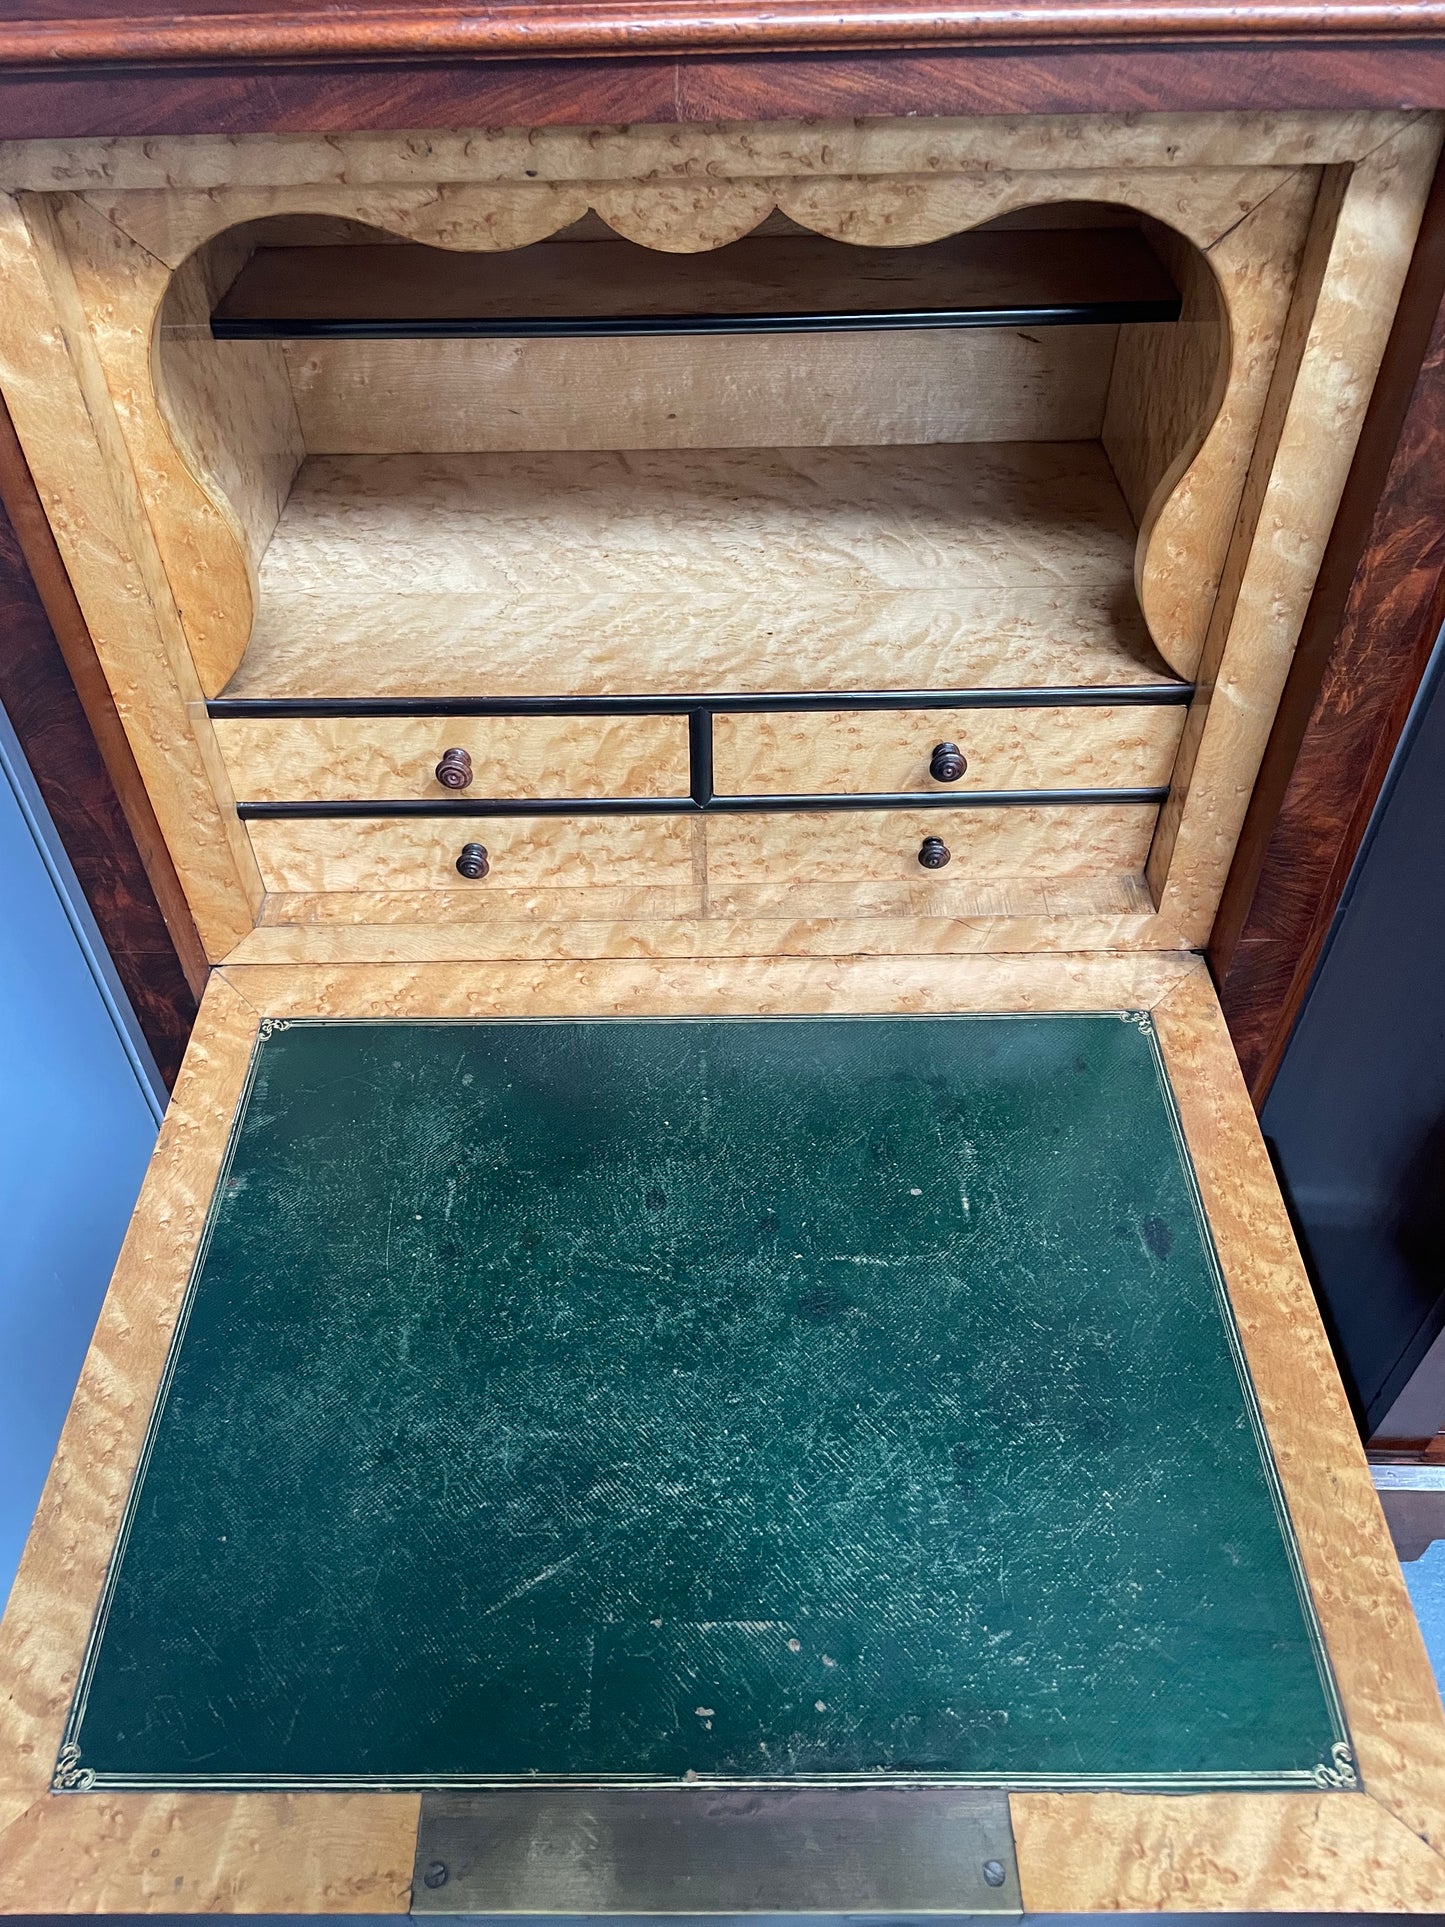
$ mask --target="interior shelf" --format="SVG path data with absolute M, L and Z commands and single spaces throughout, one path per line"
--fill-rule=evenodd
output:
M 215 308 L 211 329 L 218 339 L 611 336 L 1172 321 L 1181 305 L 1170 277 L 1137 228 L 1120 229 L 974 232 L 920 248 L 864 248 L 805 234 L 791 235 L 785 248 L 769 238 L 750 238 L 698 255 L 661 253 L 625 241 L 543 242 L 504 255 L 450 251 L 410 243 L 258 248 Z
M 263 562 L 253 640 L 223 696 L 246 700 L 561 697 L 1024 687 L 1180 687 L 1152 645 L 1132 590 L 1136 528 L 1103 450 L 1091 441 L 876 447 L 313 456 L 304 461 Z

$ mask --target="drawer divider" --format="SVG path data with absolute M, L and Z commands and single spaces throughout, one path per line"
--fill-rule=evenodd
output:
M 235 806 L 241 820 L 285 819 L 654 815 L 917 809 L 975 809 L 1053 806 L 1161 805 L 1169 794 L 1167 786 L 1128 788 L 945 792 L 714 794 L 711 789 L 711 715 L 695 711 L 705 722 L 690 729 L 693 794 L 678 798 L 582 797 L 390 799 L 348 800 L 241 801 Z M 707 752 L 699 756 L 698 737 L 706 733 Z

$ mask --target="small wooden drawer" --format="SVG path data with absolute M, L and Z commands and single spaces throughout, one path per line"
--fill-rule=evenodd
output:
M 722 814 L 707 818 L 707 861 L 709 890 L 792 879 L 831 882 L 871 880 L 908 881 L 1097 876 L 1137 873 L 1145 862 L 1158 813 L 1153 804 L 991 807 L 953 811 L 941 809 Z M 949 858 L 934 867 L 919 861 L 925 839 L 939 839 Z
M 685 717 L 659 716 L 217 718 L 213 726 L 238 801 L 431 799 L 459 787 L 481 798 L 687 796 L 689 787 L 688 737 Z M 446 751 L 464 751 L 471 780 L 458 786 L 441 782 L 436 771 Z
M 695 820 L 685 816 L 529 817 L 454 817 L 442 818 L 257 819 L 247 825 L 265 888 L 274 892 L 432 890 L 532 888 L 542 886 L 691 884 Z M 465 846 L 476 844 L 486 851 L 487 875 L 471 881 L 456 869 Z
M 891 793 L 910 791 L 1111 788 L 1166 786 L 1186 713 L 1182 705 L 1125 705 L 1116 707 L 878 710 L 719 714 L 714 721 L 714 780 L 720 794 Z M 950 781 L 937 781 L 929 772 L 936 749 L 954 745 L 967 763 L 962 775 Z

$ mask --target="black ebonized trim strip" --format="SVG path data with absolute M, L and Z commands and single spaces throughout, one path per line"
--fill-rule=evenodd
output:
M 522 317 L 497 319 L 416 317 L 408 318 L 212 318 L 212 334 L 216 340 L 531 339 L 783 334 L 1036 326 L 1099 325 L 1135 322 L 1170 322 L 1178 320 L 1182 304 L 1175 298 L 951 309 L 848 310 L 767 314 L 705 314 L 641 316 Z
M 1117 687 L 1092 686 L 738 694 L 539 697 L 335 698 L 214 698 L 205 705 L 211 718 L 281 718 L 539 716 L 650 714 L 813 712 L 865 710 L 1165 706 L 1189 703 L 1196 690 L 1191 682 L 1165 682 Z
M 1167 787 L 1144 788 L 941 792 L 847 793 L 710 796 L 703 802 L 690 797 L 652 798 L 395 799 L 237 803 L 237 814 L 243 819 L 408 818 L 643 815 L 914 809 L 970 809 L 1032 806 L 1127 805 L 1161 805 L 1169 793 Z
M 714 801 L 713 715 L 709 709 L 699 708 L 689 713 L 689 759 L 691 800 L 700 810 L 709 807 Z

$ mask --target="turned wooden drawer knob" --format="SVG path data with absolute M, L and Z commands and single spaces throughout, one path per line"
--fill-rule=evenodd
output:
M 450 790 L 462 790 L 470 786 L 473 780 L 473 767 L 470 755 L 464 748 L 454 747 L 444 751 L 435 769 L 435 778 L 440 785 Z
M 458 873 L 468 880 L 478 880 L 487 876 L 489 872 L 489 862 L 487 850 L 482 844 L 473 842 L 465 845 L 457 859 L 455 867 Z
M 929 772 L 932 779 L 939 782 L 950 783 L 958 781 L 965 773 L 968 767 L 966 759 L 954 742 L 944 742 L 934 747 L 930 760 Z
M 918 855 L 918 863 L 927 869 L 937 870 L 946 866 L 951 861 L 951 851 L 939 836 L 928 836 L 923 839 Z

